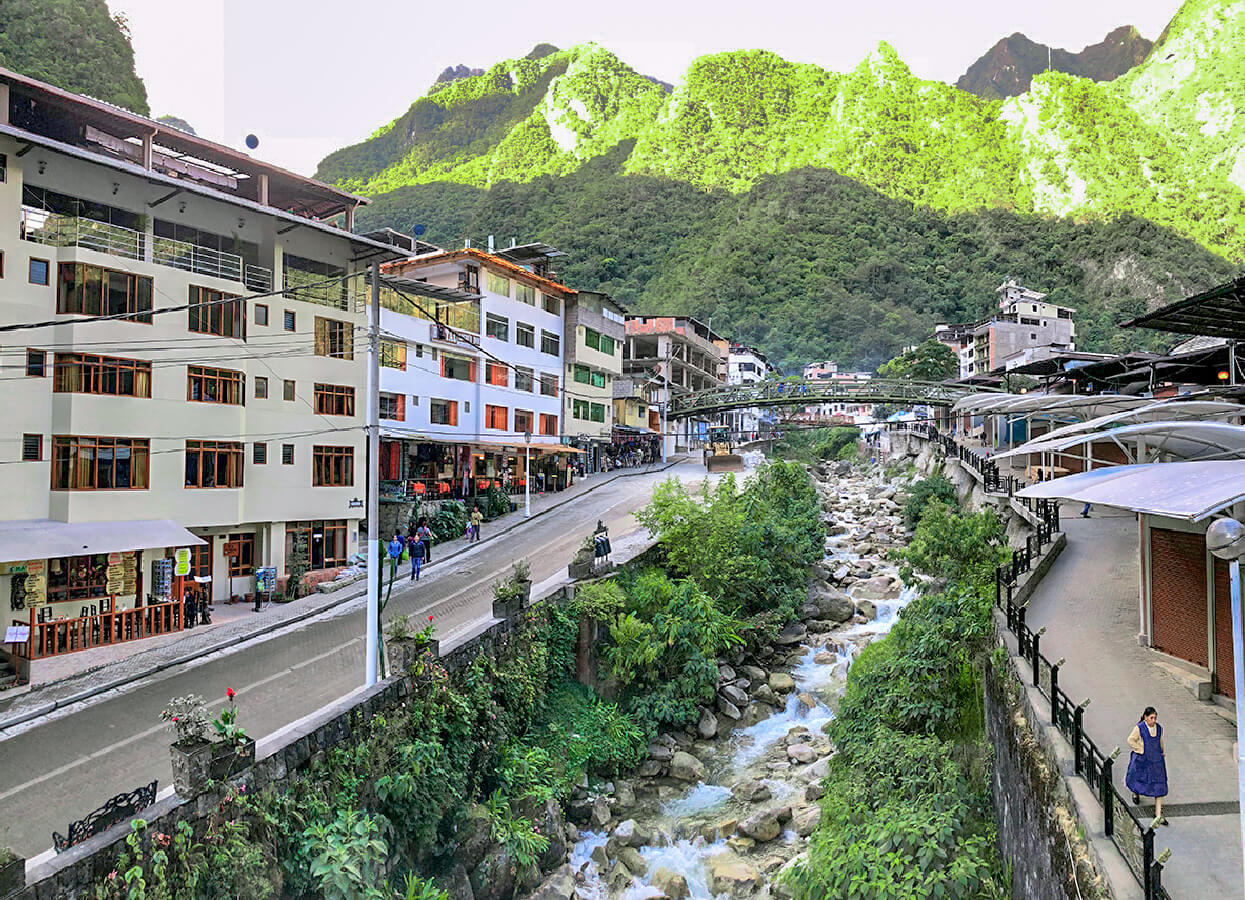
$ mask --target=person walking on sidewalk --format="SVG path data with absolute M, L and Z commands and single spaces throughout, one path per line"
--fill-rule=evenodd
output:
M 480 539 L 480 530 L 483 520 L 483 516 L 479 506 L 477 505 L 472 510 L 470 519 L 472 528 L 471 541 L 475 542 Z
M 1168 792 L 1167 774 L 1163 741 L 1163 729 L 1157 722 L 1157 713 L 1154 707 L 1146 707 L 1140 720 L 1129 735 L 1127 741 L 1132 752 L 1130 758 L 1125 779 L 1126 786 L 1133 792 L 1134 803 L 1140 803 L 1140 796 L 1155 797 L 1155 817 L 1162 817 L 1162 801 Z M 1164 818 L 1163 825 L 1169 824 Z
M 411 566 L 411 580 L 419 581 L 422 564 L 425 554 L 425 549 L 422 540 L 415 536 L 409 537 L 407 543 Z
M 431 548 L 433 541 L 433 536 L 425 518 L 421 518 L 418 523 L 416 530 L 416 535 L 423 544 L 425 553 L 424 560 L 427 564 L 431 564 Z

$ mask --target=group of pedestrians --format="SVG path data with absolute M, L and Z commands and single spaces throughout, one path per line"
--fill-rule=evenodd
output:
M 417 522 L 411 525 L 405 538 L 400 532 L 395 532 L 387 547 L 393 573 L 396 574 L 397 565 L 401 562 L 410 562 L 410 580 L 419 582 L 423 566 L 431 563 L 431 550 L 433 543 L 433 535 L 426 518 L 420 518 Z M 480 540 L 483 515 L 479 506 L 475 506 L 470 513 L 467 526 L 466 537 L 472 543 Z

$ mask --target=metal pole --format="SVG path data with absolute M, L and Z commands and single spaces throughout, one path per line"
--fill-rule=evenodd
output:
M 666 448 L 665 443 L 666 431 L 668 423 L 667 414 L 667 405 L 670 399 L 670 393 L 668 383 L 667 384 L 665 391 L 665 400 L 659 407 L 659 442 L 661 450 L 661 461 L 664 465 L 666 461 Z
M 378 262 L 371 265 L 371 302 L 368 308 L 368 362 L 366 386 L 367 394 L 366 421 L 368 463 L 367 506 L 366 514 L 368 523 L 365 684 L 370 687 L 377 682 L 378 670 L 379 600 L 381 553 L 379 513 L 379 335 L 380 302 Z
M 1241 601 L 1240 566 L 1239 559 L 1231 559 L 1229 563 L 1231 610 L 1233 638 L 1233 658 L 1238 765 L 1238 791 L 1240 803 L 1242 851 L 1242 860 L 1245 865 L 1245 638 L 1243 638 Z
M 524 514 L 525 518 L 530 518 L 531 514 L 530 507 L 530 485 L 531 481 L 530 460 L 530 449 L 531 431 L 525 431 L 525 475 L 524 479 L 525 493 L 525 510 Z

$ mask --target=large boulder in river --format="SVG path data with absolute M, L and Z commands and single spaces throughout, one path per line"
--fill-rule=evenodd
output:
M 775 810 L 760 810 L 739 823 L 738 827 L 739 833 L 758 842 L 768 842 L 778 837 L 782 830 Z
M 888 575 L 879 575 L 853 585 L 852 592 L 856 599 L 880 600 L 885 599 L 893 599 L 899 596 L 899 585 Z
M 689 753 L 683 751 L 679 751 L 674 754 L 669 767 L 669 773 L 670 777 L 683 781 L 695 783 L 705 780 L 706 772 L 704 764 Z
M 684 900 L 690 896 L 690 890 L 686 879 L 680 874 L 676 873 L 662 866 L 654 871 L 650 879 L 652 886 L 661 891 L 663 895 L 671 900 Z
M 547 878 L 530 896 L 530 900 L 572 900 L 575 895 L 575 873 L 571 866 L 567 864 L 560 867 Z
M 794 679 L 790 674 L 781 672 L 775 672 L 770 674 L 768 682 L 768 686 L 777 693 L 784 694 L 794 691 L 796 687 L 796 683 Z
M 850 598 L 841 590 L 830 585 L 813 581 L 809 586 L 808 603 L 817 607 L 818 611 L 818 618 L 839 623 L 848 621 L 855 613 L 855 607 Z
M 725 894 L 732 898 L 750 897 L 752 892 L 761 882 L 761 876 L 755 867 L 730 851 L 709 856 L 707 860 L 708 876 L 708 888 L 715 894 Z
M 707 708 L 702 707 L 697 727 L 699 735 L 706 740 L 714 738 L 717 734 L 719 725 L 717 717 Z

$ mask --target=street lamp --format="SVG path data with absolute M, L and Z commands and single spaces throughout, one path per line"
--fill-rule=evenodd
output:
M 1237 519 L 1224 517 L 1213 522 L 1206 532 L 1206 544 L 1211 553 L 1218 558 L 1228 561 L 1230 578 L 1230 599 L 1233 641 L 1234 687 L 1237 736 L 1238 791 L 1240 802 L 1242 849 L 1242 858 L 1245 865 L 1245 638 L 1242 627 L 1240 572 L 1240 558 L 1245 555 L 1245 527 Z
M 531 481 L 530 460 L 530 452 L 531 432 L 530 429 L 524 432 L 525 446 L 525 475 L 524 479 L 525 493 L 525 510 L 524 514 L 525 518 L 530 518 L 531 514 L 530 505 L 530 485 Z

